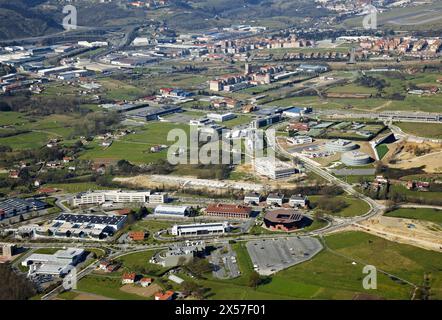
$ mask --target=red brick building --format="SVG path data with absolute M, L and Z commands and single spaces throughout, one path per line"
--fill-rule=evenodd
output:
M 249 218 L 253 208 L 250 207 L 239 205 L 223 204 L 217 203 L 219 204 L 212 204 L 207 207 L 206 211 L 206 215 L 211 216 L 227 218 L 239 218 L 244 219 Z

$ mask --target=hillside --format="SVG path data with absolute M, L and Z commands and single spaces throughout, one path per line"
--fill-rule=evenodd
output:
M 132 8 L 122 4 L 118 0 L 111 3 L 103 3 L 79 0 L 75 2 L 78 12 L 78 22 L 79 26 L 98 27 L 121 26 L 137 23 L 144 23 L 148 18 L 165 23 L 174 28 L 188 30 L 195 30 L 227 26 L 237 23 L 249 23 L 253 22 L 270 26 L 284 26 L 292 24 L 307 16 L 320 16 L 326 14 L 326 10 L 318 10 L 312 1 L 304 0 L 285 1 L 281 0 L 203 0 L 186 1 L 182 0 L 170 0 L 170 7 L 154 10 Z M 14 39 L 37 36 L 63 31 L 61 24 L 63 18 L 62 7 L 64 3 L 53 0 L 16 0 L 12 2 L 8 0 L 0 0 L 0 40 Z
M 44 9 L 39 6 L 45 2 L 45 0 L 17 0 L 13 1 L 5 0 L 0 0 L 0 40 L 43 35 L 59 31 L 63 28 L 53 19 L 57 16 L 55 8 L 47 7 Z

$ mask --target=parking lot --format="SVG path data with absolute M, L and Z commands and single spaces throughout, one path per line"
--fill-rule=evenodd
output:
M 322 245 L 318 239 L 310 237 L 292 237 L 294 238 L 267 239 L 247 242 L 247 249 L 255 269 L 260 275 L 269 275 L 277 272 L 310 259 L 322 250 Z
M 235 251 L 231 248 L 230 244 L 226 243 L 225 245 L 219 247 L 214 251 L 211 254 L 209 259 L 214 268 L 213 275 L 217 278 L 222 279 L 235 278 L 239 276 L 240 274 L 239 268 L 237 264 L 237 260 Z

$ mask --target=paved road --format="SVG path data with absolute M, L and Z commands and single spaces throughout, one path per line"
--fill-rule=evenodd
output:
M 292 154 L 283 149 L 277 140 L 269 130 L 266 135 L 268 144 L 275 152 L 291 159 L 299 161 L 306 169 L 311 171 L 337 186 L 339 186 L 347 193 L 368 203 L 371 209 L 364 215 L 352 218 L 339 220 L 333 219 L 331 225 L 316 232 L 316 234 L 322 234 L 336 231 L 351 225 L 371 218 L 377 215 L 382 214 L 385 209 L 385 207 L 374 200 L 358 192 L 349 184 L 339 179 L 320 167 L 317 163 L 301 154 Z M 274 127 L 277 128 L 285 126 L 287 124 L 283 123 Z

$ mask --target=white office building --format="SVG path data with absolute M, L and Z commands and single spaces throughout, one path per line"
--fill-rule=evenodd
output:
M 289 201 L 289 205 L 293 207 L 306 207 L 308 203 L 308 199 L 306 196 L 302 196 L 301 194 L 297 195 L 294 195 L 290 197 Z
M 277 205 L 282 206 L 284 201 L 285 196 L 282 194 L 274 193 L 270 193 L 272 194 L 269 194 L 266 200 L 267 205 Z
M 262 157 L 264 158 L 258 158 L 254 159 L 254 164 L 255 172 L 260 175 L 268 177 L 272 179 L 282 179 L 290 177 L 298 172 L 296 167 L 292 163 L 288 162 L 283 162 L 277 159 Z
M 258 204 L 261 202 L 262 198 L 260 194 L 259 193 L 251 192 L 252 193 L 247 193 L 244 198 L 244 203 L 247 204 Z
M 295 145 L 308 144 L 313 142 L 313 141 L 312 137 L 306 136 L 296 136 L 292 137 L 288 137 L 287 140 L 290 143 Z
M 172 235 L 179 236 L 196 236 L 200 235 L 219 234 L 224 234 L 230 231 L 230 225 L 226 220 L 225 222 L 213 223 L 204 223 L 184 225 L 174 225 L 172 228 Z
M 164 203 L 167 198 L 167 195 L 163 193 L 152 193 L 152 195 L 150 191 L 133 191 L 111 190 L 103 190 L 99 191 L 92 191 L 80 193 L 75 196 L 72 200 L 73 206 L 86 205 L 101 205 L 107 203 L 141 203 L 139 204 L 148 203 Z
M 152 204 L 162 204 L 168 201 L 168 197 L 167 193 L 157 192 L 155 193 L 150 194 L 149 199 L 149 203 Z

